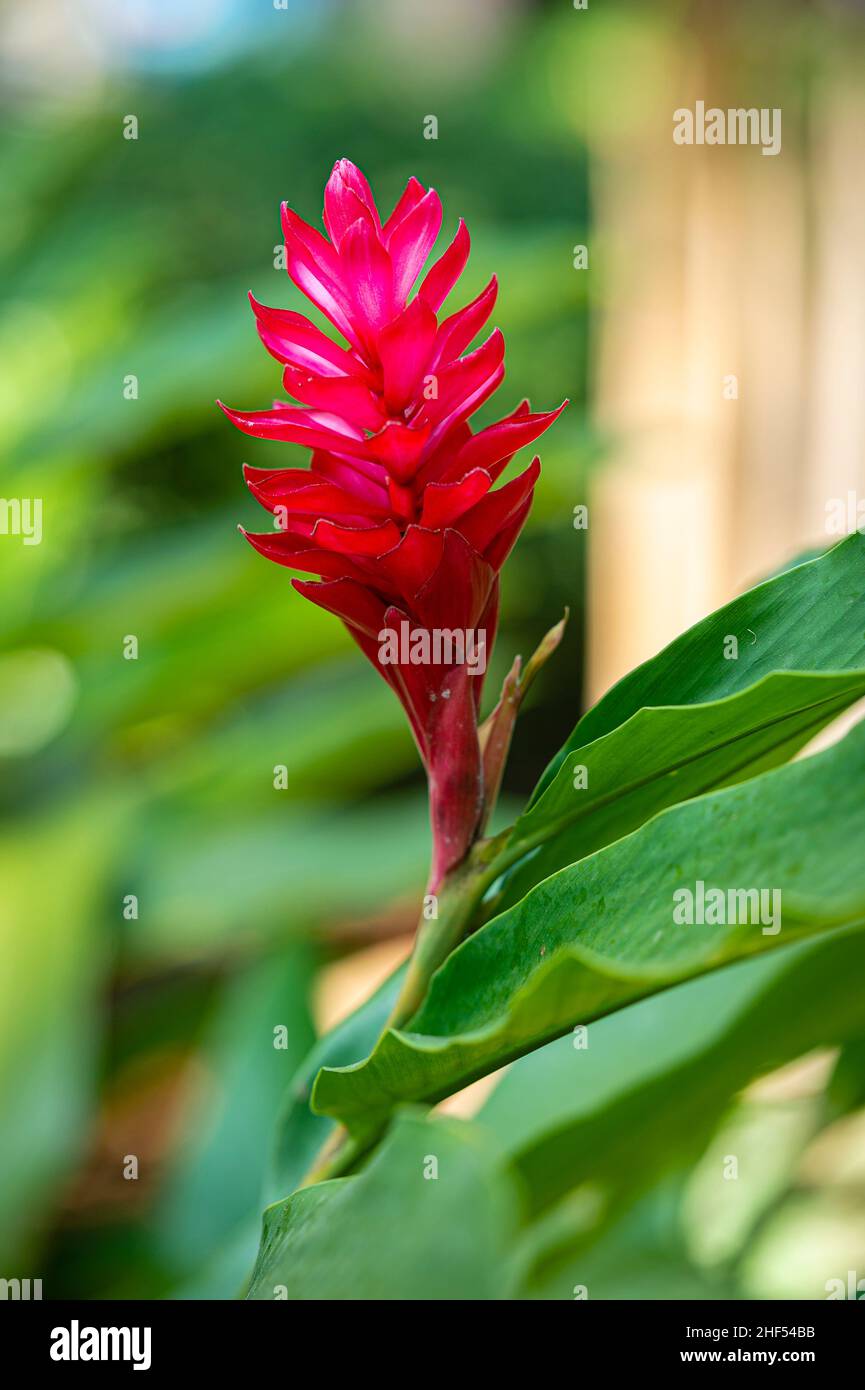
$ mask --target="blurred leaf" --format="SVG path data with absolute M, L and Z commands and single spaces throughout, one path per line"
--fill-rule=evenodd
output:
M 741 1298 L 825 1300 L 829 1297 L 853 1301 L 858 1283 L 858 1301 L 862 1302 L 862 1271 L 865 1266 L 865 1212 L 860 1193 L 830 1189 L 822 1191 L 792 1191 L 785 1202 L 779 1204 L 756 1238 L 745 1247 L 737 1274 Z
M 407 1111 L 399 1116 L 383 1144 L 360 1175 L 308 1187 L 266 1211 L 263 1241 L 248 1295 L 253 1299 L 326 1300 L 485 1300 L 506 1297 L 509 1268 L 506 1260 L 518 1220 L 518 1194 L 502 1165 L 498 1149 L 479 1128 L 458 1121 L 424 1118 Z
M 807 1096 L 769 1104 L 744 1100 L 732 1109 L 689 1176 L 683 1204 L 683 1219 L 693 1257 L 701 1266 L 732 1265 L 740 1252 L 747 1248 L 760 1222 L 783 1200 L 807 1143 L 819 1129 L 821 1096 Z
M 521 1059 L 508 1070 L 476 1118 L 502 1142 L 523 1179 L 532 1211 L 541 1210 L 581 1183 L 597 1183 L 610 1209 L 656 1181 L 660 1175 L 697 1157 L 735 1094 L 755 1078 L 815 1048 L 856 1038 L 865 1024 L 865 932 L 853 929 L 794 946 L 776 956 L 746 961 L 644 1000 L 590 1026 L 584 1043 L 568 1035 Z
M 10 1267 L 43 1219 L 43 1203 L 57 1203 L 62 1182 L 81 1155 L 93 1093 L 99 1032 L 98 995 L 106 965 L 106 941 L 98 926 L 98 905 L 105 865 L 123 825 L 122 808 L 90 805 L 48 822 L 20 826 L 0 847 L 0 877 L 3 883 L 3 903 L 0 915 L 0 1113 L 3 1122 L 0 1149 L 0 1263 Z
M 225 946 L 239 953 L 269 941 L 304 935 L 326 923 L 357 920 L 380 911 L 395 899 L 421 891 L 429 853 L 428 813 L 419 798 L 398 797 L 330 815 L 286 803 L 285 811 L 252 819 L 233 817 L 227 825 L 164 817 L 162 824 L 149 821 L 139 844 L 132 875 L 146 908 L 125 934 L 129 961 L 197 959 Z
M 391 975 L 363 1004 L 323 1037 L 301 1065 L 290 1083 L 278 1124 L 271 1172 L 268 1181 L 271 1200 L 275 1201 L 294 1191 L 309 1170 L 334 1127 L 334 1121 L 311 1110 L 309 1102 L 315 1077 L 323 1066 L 342 1066 L 371 1050 L 380 1035 L 398 994 L 404 973 L 403 967 Z
M 690 1259 L 678 1221 L 678 1193 L 675 1187 L 662 1187 L 646 1197 L 636 1208 L 625 1213 L 600 1239 L 592 1226 L 590 1202 L 580 1201 L 579 1195 L 556 1208 L 545 1221 L 537 1223 L 526 1232 L 516 1255 L 523 1269 L 512 1296 L 518 1299 L 570 1301 L 613 1299 L 629 1301 L 735 1299 L 738 1289 L 725 1277 L 709 1276 Z
M 865 724 L 825 753 L 667 810 L 628 837 L 543 881 L 520 902 L 464 941 L 437 972 L 422 1006 L 405 1031 L 389 1030 L 366 1061 L 346 1070 L 323 1070 L 315 1084 L 313 1106 L 342 1119 L 358 1130 L 373 1128 L 398 1100 L 436 1100 L 579 1023 L 585 1023 L 673 984 L 793 939 L 865 919 L 865 854 L 851 860 L 850 843 L 865 843 L 865 802 L 860 791 L 865 768 Z M 783 933 L 742 924 L 687 926 L 674 923 L 675 892 L 698 883 L 779 891 L 783 900 Z
M 865 1030 L 860 1036 L 850 1038 L 840 1052 L 827 1091 L 828 1102 L 836 1113 L 847 1114 L 865 1105 Z
M 207 1070 L 208 1091 L 186 1119 L 190 1139 L 170 1179 L 155 1226 L 160 1255 L 182 1276 L 202 1267 L 222 1248 L 230 1247 L 244 1227 L 252 1226 L 254 1252 L 267 1158 L 275 1117 L 288 1077 L 312 1044 L 313 1031 L 306 1004 L 313 962 L 308 950 L 296 945 L 277 958 L 268 957 L 227 981 L 198 1058 Z M 238 1284 L 225 1288 L 221 1296 L 232 1297 Z M 284 1029 L 277 1045 L 276 1029 Z

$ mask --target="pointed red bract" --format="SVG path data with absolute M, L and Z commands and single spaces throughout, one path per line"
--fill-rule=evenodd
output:
M 403 703 L 428 774 L 434 846 L 430 891 L 464 858 L 483 815 L 483 779 L 477 727 L 481 688 L 497 625 L 499 572 L 527 516 L 540 466 L 537 459 L 513 482 L 492 489 L 516 451 L 535 440 L 561 413 L 532 414 L 526 401 L 504 419 L 474 434 L 467 420 L 503 381 L 504 340 L 496 328 L 478 348 L 470 347 L 493 311 L 497 290 L 495 276 L 477 298 L 441 320 L 438 313 L 465 268 L 471 243 L 462 219 L 451 242 L 423 274 L 442 224 L 439 196 L 412 177 L 389 217 L 382 219 L 365 175 L 348 160 L 340 159 L 327 182 L 324 199 L 324 235 L 283 204 L 286 266 L 293 282 L 341 333 L 347 345 L 336 343 L 301 313 L 266 307 L 250 295 L 259 334 L 267 351 L 283 365 L 283 387 L 296 403 L 276 401 L 270 410 L 243 412 L 222 408 L 236 426 L 255 437 L 301 444 L 312 450 L 311 469 L 244 469 L 246 480 L 256 499 L 274 516 L 276 530 L 246 537 L 262 555 L 312 578 L 292 581 L 299 593 L 338 616 Z M 483 641 L 483 663 L 461 651 L 452 661 L 423 660 L 423 638 L 459 633 Z M 419 639 L 420 661 L 398 641 L 406 633 Z M 397 637 L 396 650 L 386 648 L 390 633 Z

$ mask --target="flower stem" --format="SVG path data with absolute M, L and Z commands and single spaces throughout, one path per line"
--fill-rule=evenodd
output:
M 468 858 L 446 878 L 438 896 L 438 915 L 429 919 L 422 915 L 407 973 L 400 992 L 383 1030 L 404 1026 L 416 1012 L 427 992 L 431 977 L 473 924 L 475 911 L 483 894 L 495 875 L 489 866 L 503 837 L 476 842 Z M 353 1136 L 343 1125 L 338 1125 L 330 1134 L 299 1185 L 303 1187 L 345 1175 L 376 1142 L 379 1135 L 367 1136 L 364 1142 Z
M 385 1029 L 403 1027 L 417 1011 L 426 995 L 432 976 L 468 932 L 478 903 L 495 876 L 489 869 L 489 848 L 497 841 L 478 841 L 461 864 L 446 877 L 436 899 L 437 916 L 428 918 L 425 910 L 419 922 L 414 947 L 402 988 L 386 1024 Z
M 381 1034 L 392 1028 L 404 1028 L 418 1011 L 427 994 L 434 974 L 469 931 L 487 918 L 477 911 L 488 888 L 512 862 L 526 852 L 527 845 L 510 846 L 512 827 L 495 836 L 475 840 L 461 861 L 447 872 L 436 893 L 428 895 L 418 925 L 415 942 L 401 989 Z M 505 680 L 501 700 L 480 731 L 479 749 L 483 751 L 483 768 L 488 805 L 483 824 L 497 797 L 516 717 L 523 699 L 535 676 L 559 645 L 569 615 L 566 609 L 564 618 L 548 632 L 523 670 L 518 657 Z M 303 1187 L 348 1173 L 379 1138 L 377 1134 L 361 1142 L 341 1124 L 334 1129 L 299 1186 Z M 434 904 L 435 916 L 428 916 L 430 900 Z M 431 882 L 437 882 L 435 865 Z

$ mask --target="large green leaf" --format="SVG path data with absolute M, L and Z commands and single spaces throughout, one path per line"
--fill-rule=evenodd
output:
M 657 1248 L 626 1259 L 626 1273 L 616 1266 L 622 1229 L 633 1230 L 634 1218 L 625 1215 L 634 1196 L 669 1170 L 678 1170 L 703 1150 L 732 1094 L 755 1075 L 814 1046 L 858 1035 L 865 1013 L 860 983 L 865 965 L 865 932 L 841 931 L 823 940 L 801 943 L 779 956 L 748 961 L 643 1001 L 591 1027 L 589 1048 L 576 1050 L 565 1037 L 523 1059 L 509 1071 L 472 1126 L 455 1126 L 443 1150 L 438 1120 L 427 1126 L 411 1116 L 412 1141 L 386 1139 L 372 1165 L 378 1176 L 369 1191 L 357 1177 L 304 1190 L 266 1213 L 264 1243 L 251 1294 L 256 1298 L 352 1297 L 353 1260 L 362 1259 L 364 1289 L 371 1276 L 376 1297 L 438 1297 L 453 1224 L 422 1220 L 428 1210 L 418 1177 L 427 1153 L 440 1158 L 439 1179 L 452 1181 L 454 1156 L 463 1192 L 452 1192 L 456 1222 L 473 1221 L 474 1188 L 468 1184 L 463 1144 L 473 1143 L 489 1160 L 485 1181 L 501 1188 L 505 1168 L 518 1183 L 521 1213 L 533 1219 L 506 1243 L 511 1224 L 506 1214 L 500 1230 L 499 1273 L 506 1273 L 495 1296 L 572 1298 L 574 1283 L 587 1284 L 590 1297 L 734 1297 L 735 1289 L 705 1279 L 676 1243 L 677 1213 L 638 1227 Z M 414 1267 L 406 1282 L 403 1266 L 395 1279 L 389 1274 L 392 1234 L 410 1223 L 419 1236 Z M 466 1278 L 465 1297 L 490 1296 L 486 1273 L 461 1258 L 459 1278 Z M 568 1190 L 588 1183 L 604 1195 L 600 1214 L 593 1200 L 560 1202 Z M 341 1238 L 357 1224 L 363 1232 L 356 1251 L 352 1235 L 348 1256 Z M 368 1276 L 366 1244 L 377 1251 L 377 1269 Z M 346 1202 L 330 1201 L 340 1191 Z
M 519 1195 L 496 1146 L 476 1125 L 403 1113 L 362 1174 L 305 1188 L 265 1211 L 262 1245 L 248 1294 L 253 1299 L 318 1300 L 496 1299 L 507 1295 L 508 1257 L 519 1219 Z
M 314 1086 L 313 1108 L 341 1118 L 358 1132 L 375 1126 L 395 1103 L 407 1100 L 436 1100 L 566 1031 L 690 977 L 820 931 L 865 920 L 865 804 L 861 791 L 865 765 L 865 726 L 858 726 L 845 740 L 819 755 L 669 809 L 626 838 L 541 882 L 527 897 L 466 940 L 435 974 L 426 1000 L 406 1031 L 388 1030 L 367 1060 L 341 1070 L 324 1069 Z M 724 889 L 781 891 L 783 926 L 774 935 L 769 925 L 676 925 L 673 894 L 700 882 Z
M 580 1048 L 566 1036 L 519 1060 L 506 1074 L 477 1117 L 507 1148 L 524 1184 L 532 1210 L 538 1212 L 584 1181 L 602 1184 L 610 1204 L 654 1182 L 659 1174 L 698 1155 L 733 1096 L 754 1078 L 816 1047 L 859 1038 L 865 1026 L 865 931 L 852 929 L 796 945 L 783 953 L 743 962 L 654 996 L 593 1024 Z
M 497 909 L 516 901 L 544 877 L 628 833 L 664 807 L 784 762 L 838 713 L 865 693 L 865 623 L 862 616 L 865 587 L 865 537 L 857 533 L 815 560 L 791 569 L 756 587 L 702 621 L 616 685 L 580 722 L 541 780 L 525 813 L 518 820 L 504 850 L 510 863 L 533 851 L 530 858 L 513 869 L 494 900 Z M 738 657 L 725 658 L 725 638 L 737 637 Z

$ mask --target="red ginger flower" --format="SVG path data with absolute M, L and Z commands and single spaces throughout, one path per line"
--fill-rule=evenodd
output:
M 497 329 L 475 351 L 464 352 L 492 312 L 497 290 L 495 276 L 475 300 L 440 322 L 436 315 L 468 261 L 469 235 L 461 219 L 454 240 L 427 271 L 413 300 L 408 298 L 441 230 L 442 208 L 437 194 L 411 178 L 390 216 L 382 223 L 367 179 L 349 160 L 339 160 L 325 189 L 324 222 L 329 239 L 282 205 L 288 274 L 339 331 L 350 346 L 339 346 L 302 314 L 263 306 L 250 296 L 262 343 L 284 367 L 284 390 L 302 406 L 275 400 L 273 410 L 245 413 L 221 408 L 240 429 L 256 437 L 300 443 L 312 449 L 311 469 L 244 469 L 251 492 L 278 520 L 279 530 L 246 536 L 259 552 L 281 564 L 318 578 L 292 581 L 297 591 L 342 619 L 355 640 L 397 694 L 408 715 L 429 779 L 434 846 L 431 889 L 463 858 L 479 828 L 485 805 L 477 716 L 483 680 L 467 663 L 442 665 L 382 660 L 383 632 L 469 633 L 480 635 L 491 652 L 498 618 L 498 574 L 527 516 L 540 466 L 537 457 L 522 474 L 495 491 L 490 490 L 517 450 L 537 438 L 562 410 L 533 415 L 525 401 L 512 414 L 473 435 L 467 419 L 502 382 L 504 342 Z

